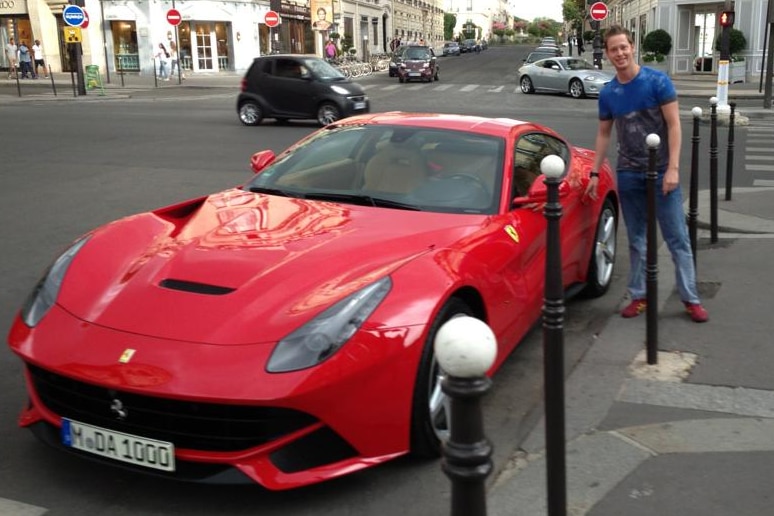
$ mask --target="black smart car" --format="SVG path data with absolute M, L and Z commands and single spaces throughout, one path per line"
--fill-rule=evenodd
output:
M 273 118 L 280 122 L 295 119 L 316 119 L 320 125 L 326 125 L 352 115 L 368 113 L 370 109 L 369 99 L 360 85 L 351 81 L 323 59 L 314 56 L 278 54 L 259 57 L 254 60 L 241 82 L 241 91 L 237 100 L 237 110 L 240 121 L 247 126 L 259 125 L 264 118 Z

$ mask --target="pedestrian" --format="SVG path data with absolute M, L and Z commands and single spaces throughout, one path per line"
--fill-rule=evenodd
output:
M 30 48 L 27 45 L 25 41 L 21 41 L 21 42 L 18 48 L 18 57 L 20 69 L 22 74 L 21 79 L 29 79 L 33 78 L 32 57 Z
M 169 62 L 170 55 L 163 43 L 159 43 L 157 52 L 155 56 L 159 61 L 159 71 L 158 75 L 161 80 L 165 81 L 169 81 L 169 77 L 167 69 L 167 66 Z
M 5 47 L 5 51 L 8 62 L 9 70 L 8 79 L 15 78 L 17 73 L 18 59 L 18 48 L 13 37 L 11 37 Z
M 34 70 L 33 77 L 38 79 L 39 75 L 39 67 L 43 67 L 45 78 L 48 78 L 48 72 L 44 60 L 43 52 L 40 40 L 36 39 L 32 48 L 34 63 Z
M 708 321 L 708 315 L 698 296 L 694 263 L 685 217 L 679 181 L 679 162 L 682 139 L 677 94 L 671 79 L 664 73 L 648 67 L 640 67 L 634 57 L 633 39 L 630 31 L 619 25 L 613 25 L 606 30 L 603 46 L 617 74 L 600 92 L 598 103 L 599 123 L 595 146 L 596 156 L 593 170 L 586 192 L 591 199 L 596 199 L 599 168 L 605 159 L 613 126 L 616 130 L 618 154 L 616 166 L 620 203 L 629 241 L 630 267 L 628 282 L 629 303 L 620 313 L 624 318 L 635 317 L 646 310 L 647 187 L 646 175 L 649 165 L 649 152 L 644 141 L 648 134 L 656 133 L 661 141 L 656 165 L 657 173 L 656 217 L 664 240 L 671 254 L 675 267 L 677 290 L 687 312 L 695 323 Z
M 331 39 L 329 39 L 326 44 L 325 49 L 325 53 L 327 58 L 330 60 L 335 58 L 337 53 L 337 49 L 336 46 Z
M 177 72 L 181 81 L 186 79 L 185 75 L 181 72 L 178 48 L 176 43 L 174 40 L 170 40 L 169 42 L 170 50 L 169 48 L 170 62 L 171 63 L 170 70 L 170 76 L 173 77 L 175 73 L 175 69 L 177 68 Z

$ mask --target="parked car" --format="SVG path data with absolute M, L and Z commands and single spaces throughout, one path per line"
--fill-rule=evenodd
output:
M 552 57 L 522 66 L 518 71 L 520 89 L 524 93 L 532 93 L 536 91 L 569 93 L 573 98 L 581 98 L 589 96 L 598 96 L 602 88 L 615 77 L 615 72 L 611 70 L 599 70 L 583 58 L 573 57 Z
M 316 119 L 321 126 L 351 115 L 368 113 L 370 108 L 369 99 L 365 94 L 362 86 L 348 79 L 326 61 L 314 56 L 277 54 L 255 58 L 242 80 L 236 106 L 239 119 L 245 125 L 252 126 L 260 124 L 264 118 L 273 118 L 280 122 L 295 119 Z
M 458 42 L 451 41 L 449 42 L 445 42 L 442 51 L 442 55 L 445 56 L 453 55 L 454 56 L 460 56 L 461 52 L 460 46 Z
M 555 45 L 540 45 L 542 46 L 536 47 L 534 51 L 539 52 L 553 53 L 557 56 L 562 56 L 563 54 L 562 49 Z
M 475 39 L 466 39 L 462 41 L 460 46 L 462 52 L 476 52 L 480 51 L 480 46 Z
M 487 50 L 488 48 L 488 42 L 486 39 L 482 39 L 479 41 L 479 45 L 481 49 L 482 50 Z
M 398 74 L 399 82 L 403 83 L 413 80 L 426 81 L 430 82 L 439 80 L 439 66 L 434 51 L 430 46 L 410 45 L 403 54 L 401 63 L 398 68 Z
M 436 457 L 449 432 L 448 401 L 440 388 L 444 376 L 434 355 L 434 340 L 440 326 L 461 314 L 484 320 L 493 330 L 498 353 L 489 374 L 493 374 L 539 319 L 544 302 L 546 218 L 533 207 L 548 201 L 539 163 L 547 155 L 559 155 L 566 164 L 559 190 L 562 200 L 562 285 L 569 291 L 583 285 L 590 296 L 602 295 L 611 283 L 616 251 L 617 197 L 609 165 L 599 169 L 598 200 L 585 196 L 595 152 L 577 147 L 544 125 L 524 121 L 438 114 L 379 113 L 348 118 L 319 129 L 278 155 L 269 149 L 252 155 L 253 176 L 243 185 L 114 221 L 78 237 L 49 267 L 11 324 L 7 344 L 23 363 L 27 394 L 18 422 L 53 447 L 74 455 L 57 463 L 60 468 L 84 469 L 68 462 L 79 457 L 167 479 L 220 483 L 255 482 L 271 490 L 289 489 L 339 477 L 408 454 Z M 27 461 L 40 460 L 40 453 L 28 450 Z
M 524 64 L 528 64 L 533 63 L 542 59 L 552 57 L 556 57 L 559 55 L 553 51 L 532 51 L 528 55 L 523 61 Z
M 397 76 L 399 66 L 402 61 L 402 56 L 405 51 L 408 47 L 408 45 L 401 45 L 393 51 L 389 64 L 389 77 L 393 77 Z

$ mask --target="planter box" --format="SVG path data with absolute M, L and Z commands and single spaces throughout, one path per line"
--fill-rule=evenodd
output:
M 746 82 L 746 61 L 738 61 L 734 62 L 729 62 L 729 84 L 738 83 L 742 83 Z

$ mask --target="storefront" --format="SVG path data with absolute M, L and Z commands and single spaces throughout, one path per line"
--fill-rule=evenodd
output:
M 5 48 L 9 41 L 13 37 L 17 46 L 23 41 L 29 46 L 33 45 L 34 39 L 29 17 L 26 10 L 26 4 L 25 0 L 0 0 L 0 42 L 3 50 L 0 59 L 0 69 L 7 71 L 9 67 L 8 59 L 5 53 Z

